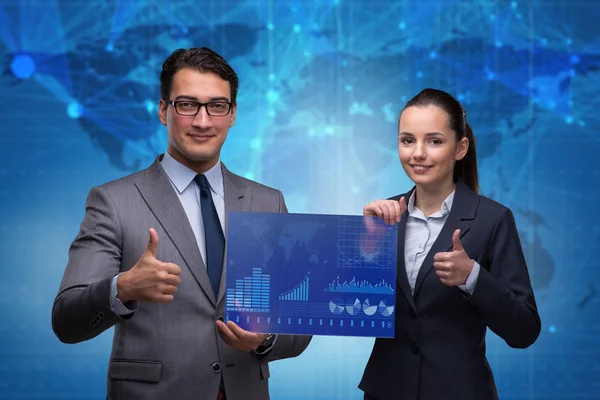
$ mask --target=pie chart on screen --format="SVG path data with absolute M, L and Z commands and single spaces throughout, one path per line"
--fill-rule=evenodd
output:
M 382 315 L 386 317 L 390 316 L 393 314 L 394 310 L 394 306 L 387 306 L 387 304 L 382 299 L 379 304 L 379 310 Z
M 371 305 L 371 303 L 369 299 L 366 299 L 363 304 L 363 311 L 366 315 L 371 316 L 375 314 L 377 310 L 377 306 L 375 304 Z
M 329 302 L 329 306 L 330 312 L 336 315 L 338 315 L 342 313 L 345 307 L 343 300 L 340 298 L 334 298 Z
M 355 298 L 354 300 L 350 299 L 346 305 L 346 311 L 351 315 L 355 315 L 359 313 L 361 309 L 361 303 L 359 299 Z

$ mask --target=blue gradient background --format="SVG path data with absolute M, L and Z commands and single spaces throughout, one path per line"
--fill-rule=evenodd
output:
M 364 203 L 405 191 L 411 187 L 396 158 L 396 118 L 404 102 L 426 86 L 449 90 L 463 102 L 477 138 L 482 192 L 513 209 L 520 229 L 544 328 L 538 341 L 528 350 L 513 350 L 492 334 L 488 334 L 488 352 L 502 399 L 600 399 L 600 347 L 598 313 L 600 169 L 600 95 L 600 7 L 597 1 L 544 0 L 520 1 L 232 1 L 94 1 L 0 1 L 0 181 L 0 246 L 2 277 L 0 284 L 0 399 L 100 399 L 105 397 L 106 373 L 112 330 L 81 345 L 62 345 L 51 332 L 50 311 L 67 258 L 67 251 L 83 216 L 85 198 L 90 187 L 144 168 L 166 147 L 166 133 L 157 120 L 158 74 L 161 63 L 174 48 L 208 45 L 227 57 L 241 78 L 237 121 L 221 155 L 231 170 L 282 190 L 291 212 L 360 214 Z M 352 400 L 362 398 L 357 386 L 374 340 L 361 338 L 317 337 L 299 358 L 272 363 L 271 398 Z

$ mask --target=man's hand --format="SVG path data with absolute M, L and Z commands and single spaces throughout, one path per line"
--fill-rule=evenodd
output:
M 223 321 L 216 321 L 217 328 L 222 339 L 231 347 L 247 352 L 256 350 L 262 342 L 268 335 L 266 334 L 260 334 L 247 331 L 241 328 L 232 321 L 228 321 L 226 325 Z
M 441 252 L 434 255 L 434 266 L 436 274 L 445 285 L 450 286 L 455 286 L 465 284 L 474 266 L 474 262 L 467 254 L 463 248 L 460 239 L 460 231 L 458 228 L 454 233 L 452 238 L 453 244 L 453 252 Z
M 179 284 L 181 269 L 178 265 L 159 261 L 156 257 L 156 252 L 158 244 L 158 233 L 152 228 L 149 229 L 150 237 L 148 245 L 138 261 L 130 270 L 123 273 L 117 278 L 117 298 L 124 303 L 128 301 L 155 302 L 169 302 L 173 300 Z
M 400 222 L 401 217 L 407 209 L 405 198 L 401 197 L 400 201 L 390 200 L 376 200 L 365 205 L 363 209 L 363 216 L 377 216 L 380 220 L 383 219 L 384 223 L 392 225 L 395 223 Z

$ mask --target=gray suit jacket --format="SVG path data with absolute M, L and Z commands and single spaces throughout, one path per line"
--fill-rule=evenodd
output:
M 262 357 L 228 347 L 217 333 L 215 321 L 224 314 L 225 264 L 219 294 L 214 294 L 191 227 L 181 204 L 160 164 L 160 155 L 148 169 L 92 189 L 87 199 L 86 213 L 77 236 L 70 248 L 68 263 L 52 311 L 52 324 L 54 332 L 63 343 L 76 343 L 90 339 L 115 325 L 112 350 L 108 370 L 108 399 L 139 399 L 216 400 L 222 375 L 228 400 L 268 400 L 269 361 L 297 356 L 303 352 L 312 338 L 305 336 L 280 335 L 273 349 Z M 110 284 L 114 275 L 132 268 L 148 244 L 150 227 L 156 228 L 159 238 L 157 258 L 162 261 L 175 263 L 181 267 L 181 281 L 173 302 L 164 304 L 139 303 L 137 311 L 126 320 L 112 312 L 110 304 Z M 223 166 L 225 211 L 287 212 L 281 192 L 233 174 Z

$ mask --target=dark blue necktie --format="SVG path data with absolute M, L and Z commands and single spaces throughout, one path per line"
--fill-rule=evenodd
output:
M 225 241 L 218 215 L 211 195 L 210 188 L 207 178 L 203 174 L 198 174 L 194 179 L 200 188 L 200 202 L 204 228 L 206 251 L 206 261 L 208 274 L 215 297 L 215 299 L 218 295 L 224 256 Z

